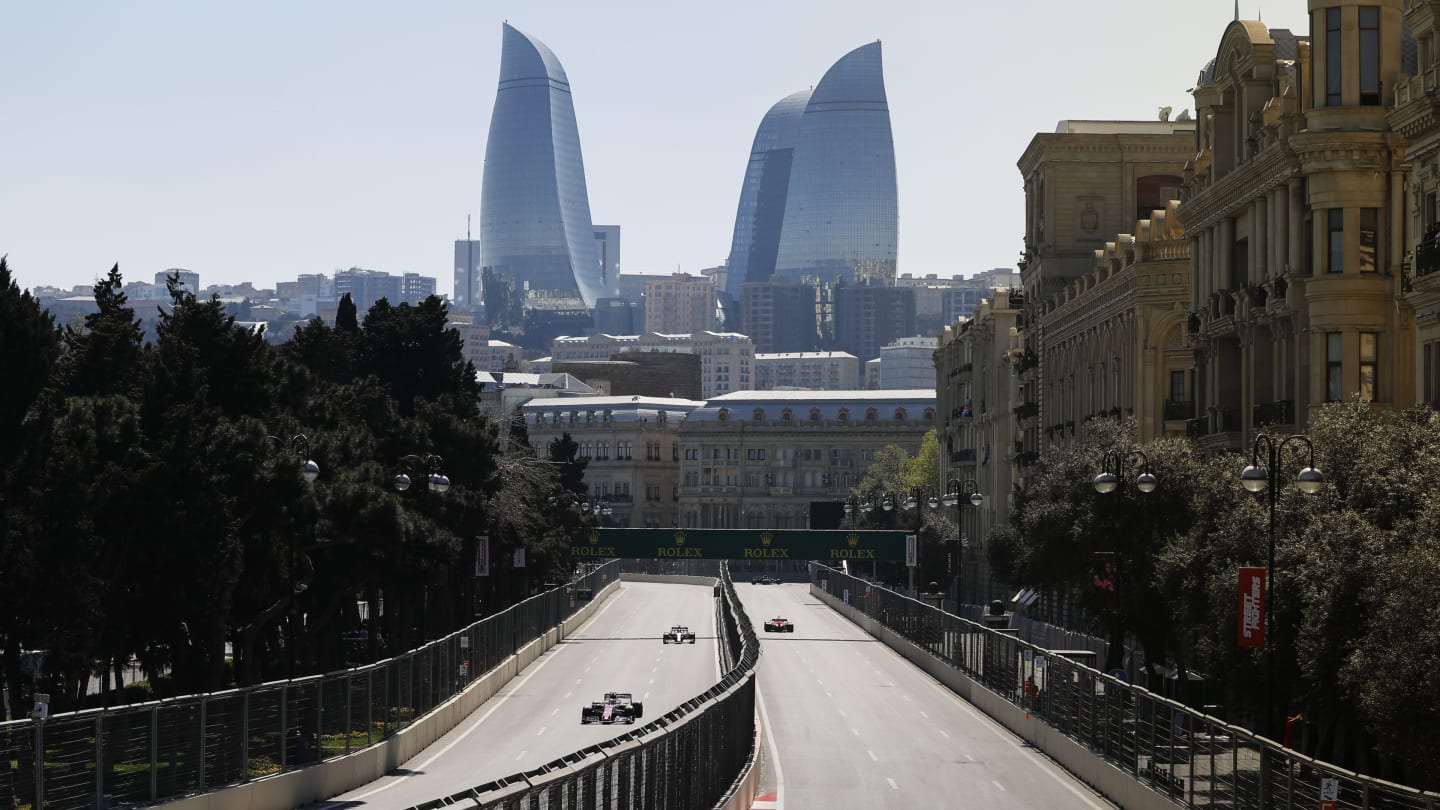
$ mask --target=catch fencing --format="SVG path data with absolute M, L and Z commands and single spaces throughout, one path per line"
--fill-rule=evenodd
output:
M 383 741 L 465 689 L 474 680 L 576 612 L 590 596 L 619 575 L 619 564 L 613 562 L 400 656 L 348 670 L 210 694 L 195 695 L 104 710 L 90 710 L 0 724 L 0 810 L 28 807 L 61 810 L 146 804 L 238 784 L 342 756 Z
M 759 641 L 736 595 L 726 562 L 718 565 L 722 608 L 718 643 L 728 647 L 734 664 L 715 686 L 641 728 L 534 769 L 418 805 L 410 810 L 454 807 L 481 810 L 642 810 L 653 808 L 672 810 L 712 810 L 733 793 L 753 761 L 756 745 L 754 672 L 759 656 Z M 704 575 L 705 567 L 686 567 L 685 575 Z M 646 573 L 681 573 L 674 568 Z
M 1024 641 L 1007 632 L 946 613 L 930 605 L 818 564 L 811 564 L 811 585 L 848 604 L 1129 774 L 1133 778 L 1185 807 L 1247 810 L 1440 810 L 1440 793 L 1423 791 L 1356 773 L 1300 754 L 1260 736 L 1108 675 L 1072 658 L 1092 658 L 1093 650 L 1055 652 Z

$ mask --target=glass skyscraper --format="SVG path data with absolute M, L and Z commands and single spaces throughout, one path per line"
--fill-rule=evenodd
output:
M 764 282 L 773 274 L 795 279 L 891 284 L 895 278 L 898 217 L 894 149 L 882 72 L 881 46 L 878 41 L 853 50 L 833 65 L 812 91 L 794 94 L 777 103 L 764 117 L 756 136 L 737 213 L 727 289 L 735 296 L 745 282 Z
M 490 125 L 484 166 L 481 208 L 481 265 L 489 274 L 510 280 L 515 290 L 545 291 L 552 297 L 580 297 L 588 309 L 606 292 L 596 251 L 578 132 L 568 79 L 558 59 L 546 45 L 508 24 L 503 25 L 502 56 L 497 94 Z

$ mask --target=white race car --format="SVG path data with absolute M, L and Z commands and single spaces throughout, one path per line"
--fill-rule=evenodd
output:
M 662 642 L 666 644 L 673 643 L 688 643 L 692 644 L 696 643 L 696 637 L 695 633 L 685 626 L 676 625 L 672 627 L 662 635 Z

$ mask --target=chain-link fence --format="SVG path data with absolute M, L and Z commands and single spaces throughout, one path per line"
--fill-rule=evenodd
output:
M 1011 634 L 946 613 L 934 607 L 815 563 L 811 568 L 812 585 L 855 608 L 920 647 L 1182 806 L 1194 808 L 1281 808 L 1285 810 L 1440 810 L 1440 794 L 1414 789 L 1348 771 L 1297 753 L 1252 733 L 1105 674 L 1075 659 L 1094 660 L 1093 650 L 1052 651 L 1023 641 Z
M 184 697 L 106 710 L 90 710 L 0 724 L 0 810 L 30 807 L 63 810 L 149 803 L 226 786 L 328 760 L 382 741 L 464 689 L 471 682 L 571 615 L 597 591 L 618 576 L 619 565 L 613 562 L 401 656 L 339 672 L 218 693 Z
M 641 728 L 547 764 L 532 771 L 507 777 L 416 806 L 410 810 L 427 810 L 454 805 L 479 810 L 644 810 L 655 807 L 670 810 L 711 810 L 732 793 L 755 755 L 755 697 L 754 672 L 759 653 L 759 642 L 734 590 L 727 564 L 720 566 L 721 625 L 718 642 L 729 647 L 735 664 L 715 686 Z M 704 564 L 684 572 L 691 576 L 707 569 Z

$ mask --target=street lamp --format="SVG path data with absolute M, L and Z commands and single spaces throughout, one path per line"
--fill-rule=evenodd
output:
M 1308 495 L 1317 493 L 1325 482 L 1324 476 L 1314 465 L 1314 447 L 1305 435 L 1294 434 L 1278 441 L 1267 435 L 1261 434 L 1256 437 L 1253 447 L 1251 464 L 1241 472 L 1241 483 L 1246 490 L 1253 493 L 1265 492 L 1268 500 L 1268 564 L 1267 571 L 1265 649 L 1267 674 L 1264 725 L 1268 736 L 1275 740 L 1274 691 L 1275 676 L 1274 657 L 1275 638 L 1273 633 L 1275 578 L 1275 514 L 1281 483 L 1279 469 L 1283 451 L 1290 444 L 1303 445 L 1308 453 L 1309 463 L 1300 470 L 1296 478 L 1296 487 L 1303 493 Z M 1262 465 L 1262 447 L 1268 464 Z
M 963 604 L 963 553 L 967 540 L 963 537 L 961 510 L 966 502 L 977 509 L 984 504 L 984 497 L 979 491 L 978 483 L 973 479 L 960 480 L 952 478 L 947 481 L 945 493 L 939 502 L 946 506 L 953 506 L 956 510 L 957 546 L 955 580 L 956 606 Z M 930 498 L 931 509 L 939 508 L 936 499 Z
M 286 619 L 287 679 L 293 680 L 295 676 L 296 654 L 294 631 L 295 612 L 298 605 L 298 597 L 306 588 L 305 584 L 296 582 L 295 571 L 297 563 L 296 537 L 293 530 L 289 536 L 288 596 L 289 602 Z M 276 449 L 282 451 L 287 449 L 303 460 L 299 465 L 298 471 L 307 485 L 312 484 L 318 478 L 320 471 L 319 465 L 310 457 L 308 438 L 303 434 L 296 434 L 288 440 L 274 435 L 266 435 L 266 441 Z
M 604 526 L 608 517 L 614 512 L 609 502 L 608 496 L 597 497 L 595 501 L 584 500 L 581 504 L 581 508 L 582 512 L 590 513 L 596 516 L 601 526 Z
M 404 493 L 410 490 L 414 482 L 414 477 L 424 475 L 427 485 L 418 491 L 422 499 L 428 490 L 439 494 L 447 492 L 451 484 L 450 479 L 442 472 L 444 463 L 443 458 L 436 454 L 408 454 L 400 458 L 398 462 L 401 469 L 392 479 L 393 485 L 398 492 Z M 428 640 L 428 584 L 422 584 L 422 611 L 420 633 L 422 640 Z
M 918 506 L 925 500 L 926 490 L 922 487 L 914 487 L 902 502 L 902 506 L 905 510 L 914 512 L 915 516 L 914 528 L 916 547 L 916 562 L 918 565 L 919 535 L 923 522 L 923 511 Z M 915 590 L 914 585 L 915 566 L 908 566 L 908 581 L 910 590 L 913 594 Z M 938 503 L 933 496 L 927 500 L 932 504 Z
M 1102 458 L 1102 471 L 1094 478 L 1093 485 L 1097 493 L 1104 495 L 1113 494 L 1119 487 L 1120 477 L 1131 462 L 1138 460 L 1141 468 L 1134 482 L 1136 488 L 1143 496 L 1152 493 L 1158 486 L 1158 479 L 1148 471 L 1148 458 L 1144 452 L 1136 447 L 1128 450 L 1106 450 Z M 1112 552 L 1113 568 L 1110 572 L 1110 587 L 1114 613 L 1114 637 L 1111 644 L 1110 659 L 1106 663 L 1107 671 L 1123 660 L 1123 648 L 1125 636 L 1119 586 L 1121 581 L 1122 556 L 1119 552 L 1118 531 Z

